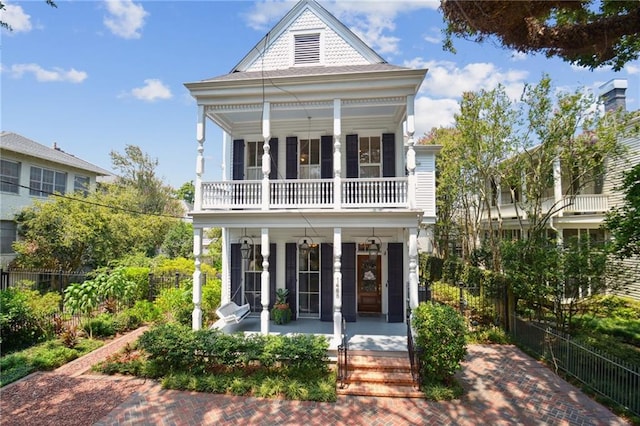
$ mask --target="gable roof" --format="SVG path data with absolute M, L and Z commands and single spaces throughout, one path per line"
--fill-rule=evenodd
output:
M 337 34 L 364 58 L 369 64 L 377 64 L 386 63 L 386 61 L 329 12 L 314 0 L 301 0 L 280 20 L 230 72 L 231 73 L 247 71 L 252 64 L 261 59 L 276 40 L 278 40 L 293 24 L 298 18 L 308 11 L 312 13 Z
M 99 176 L 110 176 L 112 173 L 93 164 L 78 158 L 59 149 L 50 148 L 18 134 L 10 132 L 4 131 L 0 133 L 0 149 L 48 161 L 62 165 L 93 173 Z

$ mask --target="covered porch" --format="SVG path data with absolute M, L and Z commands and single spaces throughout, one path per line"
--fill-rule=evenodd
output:
M 350 322 L 346 324 L 346 334 L 349 351 L 374 351 L 407 352 L 407 325 L 403 323 L 388 323 L 383 316 L 366 316 L 358 315 L 356 322 Z M 332 322 L 324 322 L 313 319 L 307 319 L 301 318 L 283 325 L 276 324 L 271 322 L 269 329 L 269 334 L 279 335 L 306 334 L 324 335 L 330 343 L 330 350 L 337 350 L 337 345 L 334 339 L 334 326 Z M 260 317 L 256 315 L 246 318 L 238 324 L 230 324 L 221 329 L 226 333 L 261 333 Z

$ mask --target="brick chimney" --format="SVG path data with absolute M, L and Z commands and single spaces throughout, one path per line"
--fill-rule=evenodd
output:
M 620 109 L 626 111 L 626 99 L 625 94 L 628 84 L 626 79 L 613 79 L 608 82 L 600 86 L 600 98 L 602 101 L 606 112 L 613 111 Z

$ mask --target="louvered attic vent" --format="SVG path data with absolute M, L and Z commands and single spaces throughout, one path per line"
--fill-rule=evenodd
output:
M 320 64 L 320 33 L 312 34 L 295 35 L 295 53 L 294 62 L 296 65 L 303 64 Z

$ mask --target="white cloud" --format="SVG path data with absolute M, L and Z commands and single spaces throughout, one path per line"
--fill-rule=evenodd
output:
M 528 56 L 527 53 L 518 51 L 516 50 L 512 50 L 510 56 L 510 60 L 514 62 L 517 62 L 526 60 L 527 56 Z
M 431 27 L 433 28 L 430 28 L 427 34 L 423 36 L 423 40 L 427 42 L 428 43 L 440 45 L 442 42 L 442 34 L 440 29 L 436 27 Z
M 636 63 L 630 62 L 632 63 L 627 63 L 624 68 L 624 70 L 626 70 L 629 75 L 633 75 L 640 74 L 640 62 L 634 62 Z
M 424 96 L 416 97 L 415 104 L 415 138 L 418 139 L 428 132 L 434 127 L 448 127 L 454 125 L 454 115 L 459 113 L 459 102 L 455 99 L 434 99 Z
M 0 13 L 0 21 L 7 23 L 12 29 L 12 33 L 27 32 L 31 31 L 32 27 L 31 20 L 29 15 L 25 13 L 21 6 L 10 4 L 4 2 L 5 7 Z
M 32 63 L 28 64 L 15 64 L 7 69 L 3 68 L 3 71 L 9 71 L 14 78 L 20 78 L 25 74 L 33 74 L 37 81 L 42 82 L 61 82 L 80 83 L 84 81 L 88 76 L 86 72 L 77 70 L 73 68 L 66 70 L 56 67 L 49 70 L 45 69 L 39 65 Z
M 269 30 L 274 23 L 285 15 L 293 6 L 298 1 L 288 0 L 284 1 L 278 0 L 265 0 L 267 1 L 256 2 L 251 11 L 241 15 L 246 20 L 249 27 L 256 30 Z
M 421 58 L 417 58 L 404 64 L 412 68 L 428 68 L 427 74 L 420 91 L 434 97 L 460 98 L 464 92 L 483 90 L 490 90 L 502 83 L 507 93 L 512 99 L 518 99 L 522 91 L 529 72 L 522 70 L 502 70 L 492 63 L 470 63 L 461 68 L 456 63 L 448 61 L 425 61 Z
M 132 89 L 129 95 L 133 96 L 134 98 L 148 102 L 154 102 L 158 100 L 162 100 L 171 99 L 173 95 L 172 94 L 169 87 L 164 84 L 161 80 L 157 79 L 144 79 L 145 86 Z
M 105 17 L 103 21 L 106 27 L 109 28 L 114 35 L 127 39 L 136 39 L 141 37 L 141 32 L 145 19 L 149 13 L 144 10 L 143 6 L 134 4 L 132 0 L 106 0 L 105 4 L 110 15 Z

